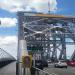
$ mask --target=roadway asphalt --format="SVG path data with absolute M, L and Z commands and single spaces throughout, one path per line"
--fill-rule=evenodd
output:
M 2 68 L 0 68 L 0 75 L 16 75 L 16 63 L 14 62 L 12 63 L 11 63 L 6 66 Z
M 53 64 L 49 65 L 49 66 L 50 67 L 43 69 L 51 75 L 75 75 L 75 67 L 68 67 L 67 69 L 65 68 L 54 68 Z

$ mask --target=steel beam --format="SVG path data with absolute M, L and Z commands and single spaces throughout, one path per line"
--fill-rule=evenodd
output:
M 61 37 L 62 49 L 60 53 L 59 59 L 63 59 L 66 60 L 66 46 L 65 39 L 65 35 L 63 35 L 65 34 L 61 35 Z

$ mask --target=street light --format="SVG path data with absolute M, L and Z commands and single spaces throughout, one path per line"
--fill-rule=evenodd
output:
M 48 11 L 50 15 L 50 0 L 48 0 L 48 5 L 49 11 Z

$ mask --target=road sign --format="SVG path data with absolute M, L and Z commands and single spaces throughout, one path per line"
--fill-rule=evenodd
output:
M 35 51 L 39 51 L 37 50 L 42 51 L 43 51 L 43 47 L 41 46 L 34 46 L 30 47 L 32 46 L 27 46 L 27 50 Z
M 32 57 L 30 56 L 22 56 L 22 66 L 25 68 L 31 68 L 32 62 Z

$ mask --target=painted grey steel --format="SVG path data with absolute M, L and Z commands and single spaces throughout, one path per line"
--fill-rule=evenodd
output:
M 19 40 L 24 38 L 26 41 L 28 46 L 38 46 L 38 45 L 43 47 L 43 51 L 45 56 L 49 57 L 49 59 L 53 58 L 54 56 L 54 61 L 57 57 L 57 51 L 59 50 L 60 52 L 59 57 L 57 58 L 66 60 L 67 59 L 66 54 L 66 45 L 69 45 L 67 44 L 71 45 L 73 44 L 74 46 L 75 42 L 75 18 L 65 18 L 53 17 L 37 16 L 35 16 L 39 13 L 25 12 L 18 12 L 19 24 L 19 34 L 18 38 Z M 69 38 L 73 40 L 73 42 L 67 41 L 69 42 L 64 41 L 67 39 Z M 18 54 L 18 60 L 19 58 L 19 57 L 20 53 L 19 55 L 20 51 Z M 24 30 L 23 28 L 24 26 Z M 61 49 L 60 47 L 61 45 Z M 41 16 L 41 13 L 40 14 Z

